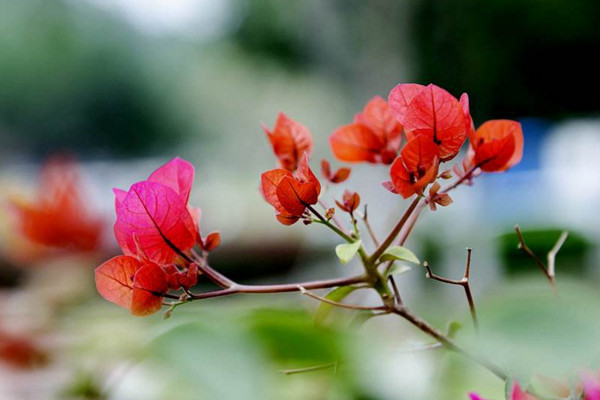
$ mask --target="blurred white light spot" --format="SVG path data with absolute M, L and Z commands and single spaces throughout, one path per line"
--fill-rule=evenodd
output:
M 228 0 L 88 0 L 97 6 L 119 14 L 136 28 L 145 33 L 160 35 L 168 35 L 172 34 L 206 40 L 210 40 L 223 35 L 231 28 L 233 14 Z

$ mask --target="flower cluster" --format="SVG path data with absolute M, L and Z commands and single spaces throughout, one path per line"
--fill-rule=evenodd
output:
M 149 315 L 161 309 L 163 296 L 170 290 L 186 290 L 195 285 L 198 278 L 198 265 L 189 255 L 195 244 L 208 251 L 215 248 L 220 241 L 218 233 L 212 233 L 202 240 L 199 231 L 200 210 L 187 205 L 194 177 L 194 168 L 189 162 L 176 158 L 152 173 L 148 179 L 134 184 L 128 191 L 114 188 L 117 219 L 114 228 L 115 236 L 123 254 L 115 257 L 99 266 L 95 272 L 97 289 L 104 298 L 130 310 L 133 315 Z

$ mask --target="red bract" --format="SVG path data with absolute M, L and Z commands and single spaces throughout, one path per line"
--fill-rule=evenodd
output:
M 312 155 L 313 141 L 310 131 L 303 125 L 289 118 L 283 113 L 280 112 L 272 132 L 263 124 L 263 128 L 273 148 L 273 150 L 282 168 L 293 172 L 297 169 L 301 159 L 304 154 Z
M 339 160 L 345 162 L 366 162 L 390 164 L 397 155 L 401 144 L 402 126 L 394 116 L 386 101 L 378 96 L 369 101 L 362 112 L 355 116 L 354 123 L 340 127 L 330 136 L 329 142 L 334 156 Z
M 168 290 L 167 274 L 157 265 L 150 262 L 145 263 L 133 257 L 127 256 L 117 256 L 99 266 L 95 271 L 95 277 L 97 290 L 105 299 L 131 311 L 132 315 L 145 316 L 158 311 L 162 305 L 162 295 Z
M 189 195 L 194 174 L 193 166 L 187 162 L 176 158 L 154 172 L 148 180 L 134 184 L 127 193 L 118 189 L 115 190 L 116 199 L 117 219 L 114 229 L 117 240 L 124 254 L 134 256 L 139 255 L 138 246 L 145 255 L 155 263 L 164 264 L 171 263 L 184 252 L 192 248 L 198 240 L 198 232 L 197 221 L 191 215 L 197 211 L 187 206 Z
M 430 139 L 424 136 L 418 136 L 407 143 L 400 155 L 393 163 L 390 170 L 391 181 L 384 183 L 384 187 L 393 192 L 402 195 L 405 199 L 416 193 L 422 193 L 424 187 L 436 179 L 439 165 L 438 148 Z
M 470 140 L 469 157 L 471 164 L 479 166 L 483 171 L 490 172 L 502 172 L 516 164 L 521 160 L 523 147 L 523 135 L 521 126 L 519 122 L 508 120 L 490 120 L 481 125 L 477 131 L 471 133 Z
M 468 112 L 468 99 L 465 94 L 461 97 L 462 103 L 442 88 L 432 84 L 425 86 L 414 84 L 400 84 L 391 91 L 389 97 L 390 108 L 397 119 L 403 125 L 406 136 L 409 141 L 414 138 L 420 136 L 427 137 L 439 147 L 439 156 L 442 161 L 447 161 L 456 156 L 465 140 L 470 129 L 471 124 Z
M 324 178 L 328 181 L 335 184 L 344 182 L 350 175 L 352 169 L 345 167 L 339 168 L 334 174 L 331 170 L 330 162 L 324 158 L 321 162 L 321 173 Z
M 21 230 L 26 238 L 35 243 L 46 246 L 64 249 L 70 251 L 93 251 L 97 246 L 99 237 L 103 222 L 91 215 L 81 192 L 81 185 L 76 166 L 71 162 L 65 159 L 53 159 L 46 163 L 42 171 L 40 184 L 36 201 L 31 203 L 20 201 L 12 201 L 16 208 Z
M 290 171 L 283 169 L 276 169 L 265 172 L 261 176 L 261 190 L 266 201 L 274 207 L 277 212 L 277 218 L 283 225 L 290 225 L 294 223 L 303 216 L 307 206 L 317 203 L 321 188 L 320 183 L 308 165 L 308 156 L 305 154 L 294 176 Z

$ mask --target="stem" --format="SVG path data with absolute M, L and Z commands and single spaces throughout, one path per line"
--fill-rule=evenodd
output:
M 331 219 L 332 219 L 333 223 L 343 232 L 347 234 L 348 234 L 347 228 L 346 230 L 343 225 L 335 213 L 334 213 Z M 328 207 L 326 203 L 320 199 L 319 198 L 318 203 L 326 210 L 327 210 L 331 207 Z
M 284 370 L 281 372 L 287 375 L 310 372 L 326 369 L 332 368 L 337 369 L 339 363 L 335 362 L 331 362 L 333 363 L 328 363 L 324 364 L 301 368 Z
M 322 289 L 368 282 L 367 275 L 360 275 L 351 277 L 298 283 L 271 285 L 246 285 L 234 283 L 232 286 L 224 289 L 198 294 L 193 294 L 189 300 L 198 300 L 216 297 L 220 297 L 240 293 L 256 294 L 279 293 L 301 291 L 301 288 L 308 289 Z
M 324 224 L 349 243 L 353 243 L 355 240 L 348 235 L 322 216 L 315 208 L 309 205 L 306 205 L 307 209 L 313 213 L 320 221 L 320 223 Z
M 371 311 L 381 311 L 387 308 L 384 306 L 379 306 L 371 307 L 367 306 L 351 305 L 333 301 L 324 297 L 315 294 L 307 290 L 301 286 L 297 286 L 301 294 L 306 295 L 314 299 L 322 302 L 336 307 L 354 310 Z
M 455 182 L 447 187 L 438 192 L 439 193 L 443 194 L 448 192 L 452 190 L 461 184 L 465 181 L 469 179 L 476 170 L 476 169 L 480 167 L 483 163 L 480 163 L 474 166 L 460 178 Z
M 388 235 L 384 241 L 374 252 L 369 259 L 370 264 L 374 264 L 378 259 L 392 243 L 395 239 L 406 222 L 422 198 L 417 196 L 406 210 L 396 225 Z
M 396 314 L 404 318 L 420 330 L 436 339 L 447 349 L 453 351 L 466 357 L 479 364 L 504 381 L 508 378 L 504 371 L 494 363 L 487 359 L 474 354 L 458 346 L 450 339 L 442 333 L 417 316 L 408 311 L 404 306 L 395 306 L 392 311 Z
M 376 236 L 368 219 L 367 206 L 365 203 L 364 210 L 364 212 L 361 216 L 359 212 L 359 214 L 372 240 L 375 247 L 378 247 L 380 244 Z

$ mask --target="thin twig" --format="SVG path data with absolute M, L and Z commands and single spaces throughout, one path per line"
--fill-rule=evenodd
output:
M 558 291 L 555 278 L 555 261 L 556 255 L 568 237 L 568 233 L 565 231 L 562 232 L 557 241 L 547 255 L 548 265 L 547 267 L 543 262 L 526 244 L 521 230 L 519 226 L 516 224 L 514 228 L 517 234 L 519 241 L 518 248 L 531 258 L 540 268 L 548 280 L 555 295 L 558 296 Z
M 317 371 L 332 368 L 334 368 L 336 372 L 339 364 L 338 362 L 331 362 L 333 363 L 329 363 L 318 365 L 301 368 L 282 370 L 281 372 L 286 375 L 298 374 L 301 373 Z
M 301 294 L 305 295 L 319 301 L 341 308 L 355 310 L 372 311 L 376 311 L 385 310 L 386 308 L 385 306 L 381 306 L 371 307 L 367 306 L 351 305 L 333 301 L 324 297 L 315 294 L 309 291 L 302 286 L 298 286 L 298 290 L 299 290 Z
M 396 284 L 395 279 L 392 274 L 388 274 L 388 279 L 392 287 L 397 304 L 398 304 L 402 305 L 403 303 L 398 289 Z
M 479 325 L 478 318 L 469 282 L 471 258 L 472 249 L 467 247 L 467 257 L 466 261 L 465 272 L 463 278 L 459 280 L 454 280 L 442 277 L 437 275 L 433 273 L 428 263 L 424 262 L 423 264 L 426 270 L 426 277 L 435 280 L 448 284 L 454 285 L 458 285 L 463 287 L 465 292 L 474 326 L 477 331 L 479 329 Z
M 372 240 L 374 245 L 377 247 L 381 244 L 380 243 L 375 234 L 369 221 L 368 216 L 367 208 L 367 204 L 365 204 L 364 207 L 364 213 L 360 214 L 359 212 L 359 215 L 368 232 Z

